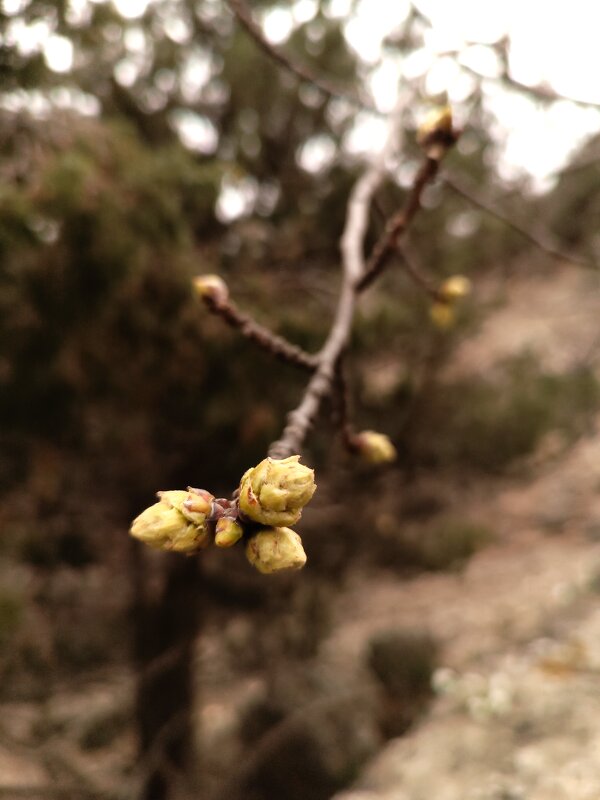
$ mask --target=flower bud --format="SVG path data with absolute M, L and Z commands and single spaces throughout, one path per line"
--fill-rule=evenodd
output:
M 212 508 L 212 502 L 215 498 L 211 494 L 202 490 L 172 490 L 157 493 L 161 500 L 177 510 L 190 522 L 197 525 L 203 525 L 206 519 L 210 515 Z
M 445 280 L 440 287 L 439 292 L 441 297 L 448 302 L 453 302 L 461 299 L 469 295 L 471 291 L 471 281 L 465 276 L 458 274 L 450 277 Z
M 384 434 L 373 431 L 364 431 L 357 434 L 354 440 L 361 458 L 368 463 L 375 464 L 389 463 L 395 461 L 397 456 L 396 450 L 389 438 Z
M 250 563 L 259 571 L 264 574 L 272 574 L 277 572 L 290 571 L 301 569 L 305 564 L 307 559 L 300 536 L 294 531 L 286 527 L 263 528 L 250 538 L 246 547 L 246 555 Z
M 450 146 L 454 143 L 457 137 L 453 129 L 452 112 L 450 106 L 447 105 L 431 109 L 419 127 L 417 133 L 417 142 L 429 159 L 441 160 Z
M 227 301 L 229 297 L 229 290 L 227 285 L 221 277 L 215 274 L 208 274 L 198 276 L 193 279 L 193 287 L 197 294 L 203 299 L 207 298 L 218 303 L 223 303 Z
M 190 493 L 176 490 L 159 493 L 160 501 L 143 511 L 133 522 L 130 529 L 130 534 L 149 546 L 158 549 L 186 553 L 190 553 L 207 546 L 209 541 L 209 534 L 205 523 L 207 515 L 198 511 L 185 514 L 183 504 Z
M 243 528 L 241 524 L 235 520 L 228 517 L 223 517 L 217 521 L 215 531 L 215 544 L 219 547 L 226 548 L 235 545 L 243 535 Z
M 316 488 L 313 470 L 299 463 L 300 456 L 294 455 L 282 460 L 266 458 L 255 467 L 247 471 L 242 478 L 240 485 L 239 507 L 244 515 L 255 522 L 273 526 L 281 526 L 294 524 L 300 518 L 303 507 L 309 502 Z
M 434 302 L 429 309 L 430 318 L 435 327 L 441 330 L 447 330 L 452 327 L 456 319 L 456 313 L 454 308 L 449 302 Z

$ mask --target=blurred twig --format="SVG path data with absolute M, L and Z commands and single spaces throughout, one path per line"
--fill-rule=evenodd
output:
M 304 82 L 311 84 L 326 97 L 344 100 L 354 106 L 366 109 L 377 114 L 381 113 L 370 99 L 360 97 L 336 85 L 314 73 L 309 67 L 293 59 L 268 41 L 259 25 L 255 21 L 250 10 L 244 0 L 227 0 L 231 9 L 242 26 L 263 52 L 285 70 Z
M 409 277 L 417 287 L 424 291 L 431 299 L 435 301 L 439 300 L 440 293 L 434 282 L 425 274 L 417 264 L 413 256 L 407 249 L 406 243 L 401 248 L 397 242 L 395 249 L 395 253 Z M 375 198 L 373 207 L 378 213 L 385 226 L 388 224 L 388 217 L 377 198 Z M 364 291 L 371 284 L 366 284 L 363 288 Z
M 420 207 L 420 200 L 425 186 L 435 178 L 439 168 L 439 163 L 436 159 L 427 158 L 420 167 L 404 207 L 388 221 L 383 235 L 376 244 L 366 264 L 357 288 L 360 292 L 364 290 L 381 274 L 387 263 L 387 259 L 397 247 L 398 242 Z
M 332 395 L 332 409 L 334 422 L 337 428 L 339 429 L 344 446 L 350 453 L 356 453 L 358 449 L 356 441 L 356 435 L 351 423 L 350 408 L 350 395 L 344 368 L 344 360 L 340 359 L 336 366 L 334 385 Z
M 542 251 L 553 258 L 562 262 L 566 261 L 587 268 L 598 269 L 598 265 L 584 257 L 562 251 L 544 235 L 532 232 L 510 217 L 493 202 L 479 193 L 473 186 L 467 184 L 463 178 L 445 174 L 442 181 L 453 191 L 471 204 L 479 208 L 494 217 L 519 234 L 525 239 Z
M 557 91 L 555 88 L 546 83 L 542 83 L 534 85 L 529 85 L 514 77 L 510 70 L 508 51 L 510 40 L 509 36 L 505 36 L 495 43 L 485 45 L 495 51 L 499 59 L 501 67 L 500 75 L 493 77 L 483 75 L 475 69 L 463 63 L 459 65 L 478 79 L 506 85 L 532 97 L 536 100 L 546 102 L 567 101 L 584 108 L 600 108 L 600 102 L 594 101 L 585 101 Z M 412 6 L 414 15 L 421 20 L 429 27 L 433 27 L 430 17 L 413 2 Z M 450 55 L 459 59 L 462 51 L 455 49 L 440 52 L 439 56 Z M 465 45 L 478 45 L 482 42 L 466 40 Z

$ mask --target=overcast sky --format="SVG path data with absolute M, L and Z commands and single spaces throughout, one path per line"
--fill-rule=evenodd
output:
M 600 104 L 600 0 L 428 0 L 418 0 L 418 8 L 431 20 L 433 27 L 426 35 L 424 47 L 402 60 L 382 47 L 383 40 L 403 22 L 409 10 L 408 0 L 329 0 L 328 13 L 345 21 L 345 33 L 351 45 L 374 70 L 371 88 L 378 104 L 385 110 L 393 107 L 400 77 L 422 77 L 429 93 L 447 92 L 460 121 L 468 123 L 468 97 L 474 79 L 444 52 L 462 50 L 464 63 L 482 74 L 493 76 L 497 67 L 490 45 L 504 36 L 510 36 L 510 64 L 513 77 L 531 86 L 545 82 L 559 92 L 585 102 Z M 524 170 L 532 175 L 538 188 L 546 186 L 550 177 L 589 134 L 600 130 L 600 109 L 561 102 L 545 107 L 522 94 L 505 90 L 491 81 L 485 84 L 486 104 L 499 120 L 492 133 L 504 144 L 500 172 L 508 178 Z M 29 26 L 23 22 L 16 35 L 25 50 L 42 49 L 49 67 L 59 73 L 69 71 L 73 55 L 71 43 L 40 22 Z M 261 22 L 269 40 L 283 45 L 293 26 L 310 20 L 317 13 L 317 0 L 295 0 L 278 5 L 263 15 Z M 354 151 L 371 149 L 384 136 L 384 125 L 375 118 L 363 117 L 347 144 Z M 120 13 L 133 21 L 143 14 L 150 0 L 69 0 L 74 13 L 84 13 L 89 2 L 113 2 Z M 208 122 L 197 119 L 181 126 L 193 146 L 193 138 L 204 137 L 203 146 L 214 146 L 215 134 Z M 24 0 L 0 0 L 17 25 Z M 316 162 L 327 155 L 316 146 L 307 154 Z M 206 5 L 217 5 L 224 0 L 203 0 Z

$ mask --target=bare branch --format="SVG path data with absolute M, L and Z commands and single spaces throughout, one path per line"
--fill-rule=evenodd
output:
M 356 289 L 361 292 L 368 288 L 384 269 L 387 263 L 388 257 L 397 249 L 399 240 L 411 222 L 420 207 L 421 196 L 426 185 L 434 179 L 439 169 L 439 161 L 428 157 L 420 167 L 408 196 L 405 206 L 388 221 L 383 235 L 376 244 L 368 260 L 362 277 Z
M 210 311 L 224 319 L 231 327 L 237 329 L 241 334 L 278 359 L 304 369 L 313 371 L 317 364 L 317 357 L 307 353 L 301 348 L 272 332 L 255 321 L 248 315 L 239 310 L 235 304 L 229 299 L 221 299 L 210 296 L 203 296 L 203 300 Z
M 471 66 L 460 62 L 460 66 L 478 79 L 508 86 L 522 93 L 527 94 L 536 100 L 544 102 L 568 101 L 583 108 L 600 108 L 600 101 L 585 101 L 559 92 L 547 83 L 543 83 L 532 86 L 524 83 L 513 76 L 510 71 L 508 52 L 509 38 L 505 37 L 494 44 L 488 46 L 493 48 L 499 57 L 502 69 L 497 78 L 483 75 Z M 414 15 L 430 27 L 433 27 L 429 16 L 424 12 L 413 2 L 412 6 Z M 461 54 L 460 50 L 453 49 L 440 52 L 440 56 L 450 55 L 459 58 Z M 466 45 L 475 45 L 481 43 L 476 41 L 467 41 Z
M 395 249 L 395 253 L 412 282 L 434 301 L 439 301 L 440 297 L 439 291 L 433 280 L 423 273 L 411 254 L 406 245 L 401 247 L 398 243 Z M 374 200 L 374 208 L 378 213 L 387 228 L 388 218 L 376 197 Z M 368 288 L 369 283 L 365 282 L 363 289 Z
M 356 453 L 358 449 L 356 441 L 356 435 L 351 423 L 350 414 L 350 396 L 344 369 L 344 359 L 340 358 L 336 366 L 334 384 L 332 394 L 332 407 L 334 423 L 339 430 L 345 448 L 351 453 Z
M 280 458 L 299 452 L 306 436 L 316 417 L 322 400 L 331 393 L 338 361 L 348 344 L 358 295 L 358 287 L 365 272 L 363 250 L 371 199 L 384 176 L 388 157 L 398 145 L 400 134 L 400 103 L 391 120 L 386 143 L 378 158 L 373 161 L 354 186 L 348 204 L 345 229 L 340 243 L 343 263 L 343 279 L 337 308 L 330 332 L 318 356 L 319 362 L 318 367 L 308 384 L 299 406 L 288 415 L 288 422 L 280 439 L 271 445 L 269 456 Z
M 467 186 L 463 179 L 459 179 L 455 175 L 449 176 L 444 174 L 443 181 L 450 189 L 473 205 L 483 210 L 515 231 L 532 244 L 551 257 L 562 262 L 566 261 L 586 268 L 599 269 L 597 264 L 579 255 L 563 252 L 552 242 L 542 235 L 533 232 L 527 229 L 510 217 L 496 206 L 492 201 L 484 197 L 472 186 Z
M 354 106 L 360 108 L 364 108 L 376 114 L 381 114 L 380 110 L 369 100 L 358 96 L 322 78 L 305 65 L 294 60 L 268 41 L 260 27 L 256 22 L 244 0 L 227 0 L 231 9 L 242 26 L 263 52 L 285 70 L 293 75 L 298 79 L 312 85 L 326 97 L 345 100 Z
M 530 95 L 533 99 L 547 103 L 561 101 L 567 101 L 582 108 L 600 108 L 600 102 L 590 101 L 585 101 L 559 92 L 549 85 L 545 83 L 532 86 L 525 84 L 514 77 L 510 72 L 506 64 L 501 74 L 497 77 L 491 77 L 483 75 L 473 68 L 461 62 L 460 66 L 476 77 L 481 80 L 498 84 L 502 84 L 525 94 Z M 455 51 L 456 56 L 461 54 L 457 51 Z

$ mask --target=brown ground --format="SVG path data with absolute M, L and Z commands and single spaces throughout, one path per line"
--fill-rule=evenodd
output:
M 358 575 L 349 592 L 362 598 L 350 622 L 340 612 L 340 626 L 327 646 L 337 659 L 356 657 L 376 627 L 423 625 L 444 643 L 441 668 L 433 675 L 437 697 L 427 715 L 404 737 L 390 741 L 363 771 L 354 789 L 337 794 L 335 800 L 598 800 L 600 795 L 600 528 L 600 422 L 566 454 L 552 437 L 542 445 L 529 479 L 476 487 L 465 499 L 466 506 L 490 519 L 499 535 L 495 543 L 474 556 L 462 574 L 427 574 L 402 584 L 389 575 L 373 581 Z M 491 317 L 479 335 L 465 343 L 451 369 L 463 372 L 487 368 L 495 361 L 524 349 L 535 353 L 548 367 L 560 370 L 583 358 L 594 364 L 599 333 L 600 297 L 590 276 L 574 270 L 557 271 L 546 283 L 527 278 L 512 282 L 507 305 Z M 340 610 L 347 606 L 348 598 L 340 598 Z

